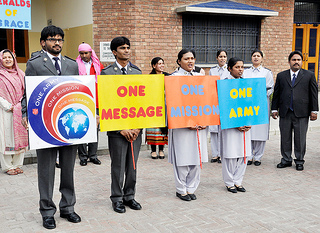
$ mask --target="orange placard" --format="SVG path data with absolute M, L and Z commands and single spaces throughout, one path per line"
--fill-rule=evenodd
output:
M 217 86 L 217 81 L 220 76 L 166 76 L 165 79 L 166 103 L 167 107 L 168 125 L 169 129 L 176 128 L 193 127 L 197 125 L 205 126 L 212 125 L 220 125 Z

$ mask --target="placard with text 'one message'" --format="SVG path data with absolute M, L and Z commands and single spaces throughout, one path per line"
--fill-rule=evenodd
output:
M 164 84 L 164 74 L 159 75 L 98 75 L 98 89 L 100 124 L 101 131 L 109 131 L 131 129 L 135 129 L 159 127 L 164 127 L 165 125 Z

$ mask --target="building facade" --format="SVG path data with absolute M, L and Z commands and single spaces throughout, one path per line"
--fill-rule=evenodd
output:
M 253 48 L 258 48 L 265 53 L 264 66 L 272 70 L 274 75 L 289 67 L 287 61 L 288 54 L 295 49 L 301 50 L 304 55 L 304 68 L 313 70 L 318 77 L 319 69 L 320 7 L 320 3 L 316 0 L 235 0 L 231 1 L 225 0 L 212 1 L 188 0 L 115 0 L 70 0 L 66 1 L 32 0 L 32 31 L 22 31 L 16 30 L 16 44 L 18 60 L 23 69 L 27 60 L 32 52 L 41 49 L 39 42 L 41 29 L 48 24 L 53 24 L 61 27 L 65 32 L 65 41 L 63 54 L 75 59 L 78 54 L 77 48 L 80 43 L 85 42 L 91 44 L 99 57 L 100 54 L 100 42 L 110 42 L 115 36 L 126 36 L 131 40 L 132 54 L 132 62 L 141 68 L 143 73 L 148 74 L 151 70 L 150 62 L 153 57 L 160 56 L 165 60 L 166 72 L 173 72 L 177 66 L 176 61 L 178 52 L 183 48 L 195 48 L 197 59 L 197 65 L 205 69 L 208 75 L 209 68 L 216 64 L 215 56 L 218 49 L 225 49 L 228 53 L 228 57 L 237 56 L 245 60 L 246 65 L 250 64 L 250 55 Z M 1 46 L 10 48 L 10 30 L 0 29 Z M 111 63 L 103 62 L 104 66 Z
M 177 66 L 176 61 L 178 52 L 183 48 L 183 21 L 189 17 L 193 17 L 202 13 L 178 13 L 176 9 L 182 6 L 191 5 L 204 2 L 199 0 L 192 1 L 150 0 L 119 0 L 117 1 L 93 0 L 93 25 L 94 47 L 98 49 L 100 40 L 110 40 L 114 37 L 120 35 L 126 35 L 131 39 L 134 50 L 133 58 L 133 62 L 142 68 L 143 73 L 148 73 L 150 70 L 150 62 L 153 57 L 159 56 L 164 58 L 168 72 L 172 72 Z M 258 20 L 260 25 L 258 39 L 258 46 L 265 54 L 265 66 L 271 69 L 275 75 L 282 70 L 288 68 L 287 59 L 288 55 L 292 50 L 293 27 L 294 7 L 294 0 L 237 0 L 236 2 L 271 10 L 279 13 L 278 16 L 267 17 L 251 16 L 251 20 Z M 224 9 L 221 9 L 221 13 L 215 14 L 203 13 L 207 18 L 214 17 L 246 17 L 243 15 L 237 15 L 223 14 Z M 210 67 L 214 63 L 204 64 L 199 65 L 203 67 Z M 212 51 L 214 58 L 216 51 Z

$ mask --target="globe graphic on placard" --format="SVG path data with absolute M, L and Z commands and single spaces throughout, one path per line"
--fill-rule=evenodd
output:
M 89 128 L 89 118 L 85 111 L 81 109 L 77 108 L 69 108 L 64 111 L 60 116 L 58 122 L 58 129 L 60 133 L 64 138 L 69 139 L 79 139 L 83 137 L 87 132 Z

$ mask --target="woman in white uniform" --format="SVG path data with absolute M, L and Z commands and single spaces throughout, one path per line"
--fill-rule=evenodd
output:
M 201 156 L 202 162 L 208 162 L 207 145 L 207 133 L 206 126 L 196 126 L 196 127 L 172 129 L 169 129 L 168 142 L 168 161 L 173 164 L 174 173 L 176 188 L 176 196 L 185 201 L 196 200 L 196 195 L 194 194 L 200 182 L 200 160 L 198 148 L 197 132 L 196 130 L 198 127 L 200 144 Z M 180 68 L 171 75 L 179 76 L 197 76 L 201 74 L 194 71 L 195 60 L 195 54 L 193 50 L 183 49 L 179 52 L 177 62 Z
M 252 53 L 252 66 L 244 71 L 244 78 L 259 78 L 266 77 L 266 92 L 268 103 L 268 108 L 270 113 L 270 96 L 273 92 L 274 84 L 273 76 L 272 72 L 268 69 L 262 67 L 263 55 L 262 51 L 255 49 Z M 254 159 L 254 165 L 258 166 L 261 165 L 261 159 L 264 153 L 266 142 L 269 138 L 269 122 L 268 124 L 254 125 L 251 130 L 252 153 L 248 160 L 248 165 L 252 164 Z
M 251 135 L 250 131 L 251 126 L 243 126 L 241 127 L 226 129 L 221 130 L 221 149 L 222 167 L 222 171 L 223 179 L 228 191 L 233 193 L 242 192 L 246 191 L 242 184 L 243 176 L 244 176 L 247 164 L 245 163 L 244 156 L 244 145 L 246 148 L 246 157 L 250 156 L 251 148 Z M 244 70 L 244 63 L 242 59 L 236 58 L 231 58 L 228 63 L 228 69 L 230 73 L 229 77 L 226 79 L 236 79 L 241 78 Z M 245 134 L 245 143 L 244 140 L 244 132 Z
M 214 126 L 209 126 L 209 129 L 211 141 L 211 148 L 212 156 L 211 163 L 215 163 L 216 162 L 221 163 L 220 154 L 220 142 L 221 138 L 220 131 L 220 126 L 218 125 L 212 125 Z M 220 76 L 220 79 L 224 79 L 228 77 L 229 75 L 229 70 L 228 72 L 226 61 L 227 63 L 227 52 L 224 50 L 218 50 L 217 53 L 216 57 L 218 64 L 210 69 L 209 74 L 210 75 L 216 76 Z

